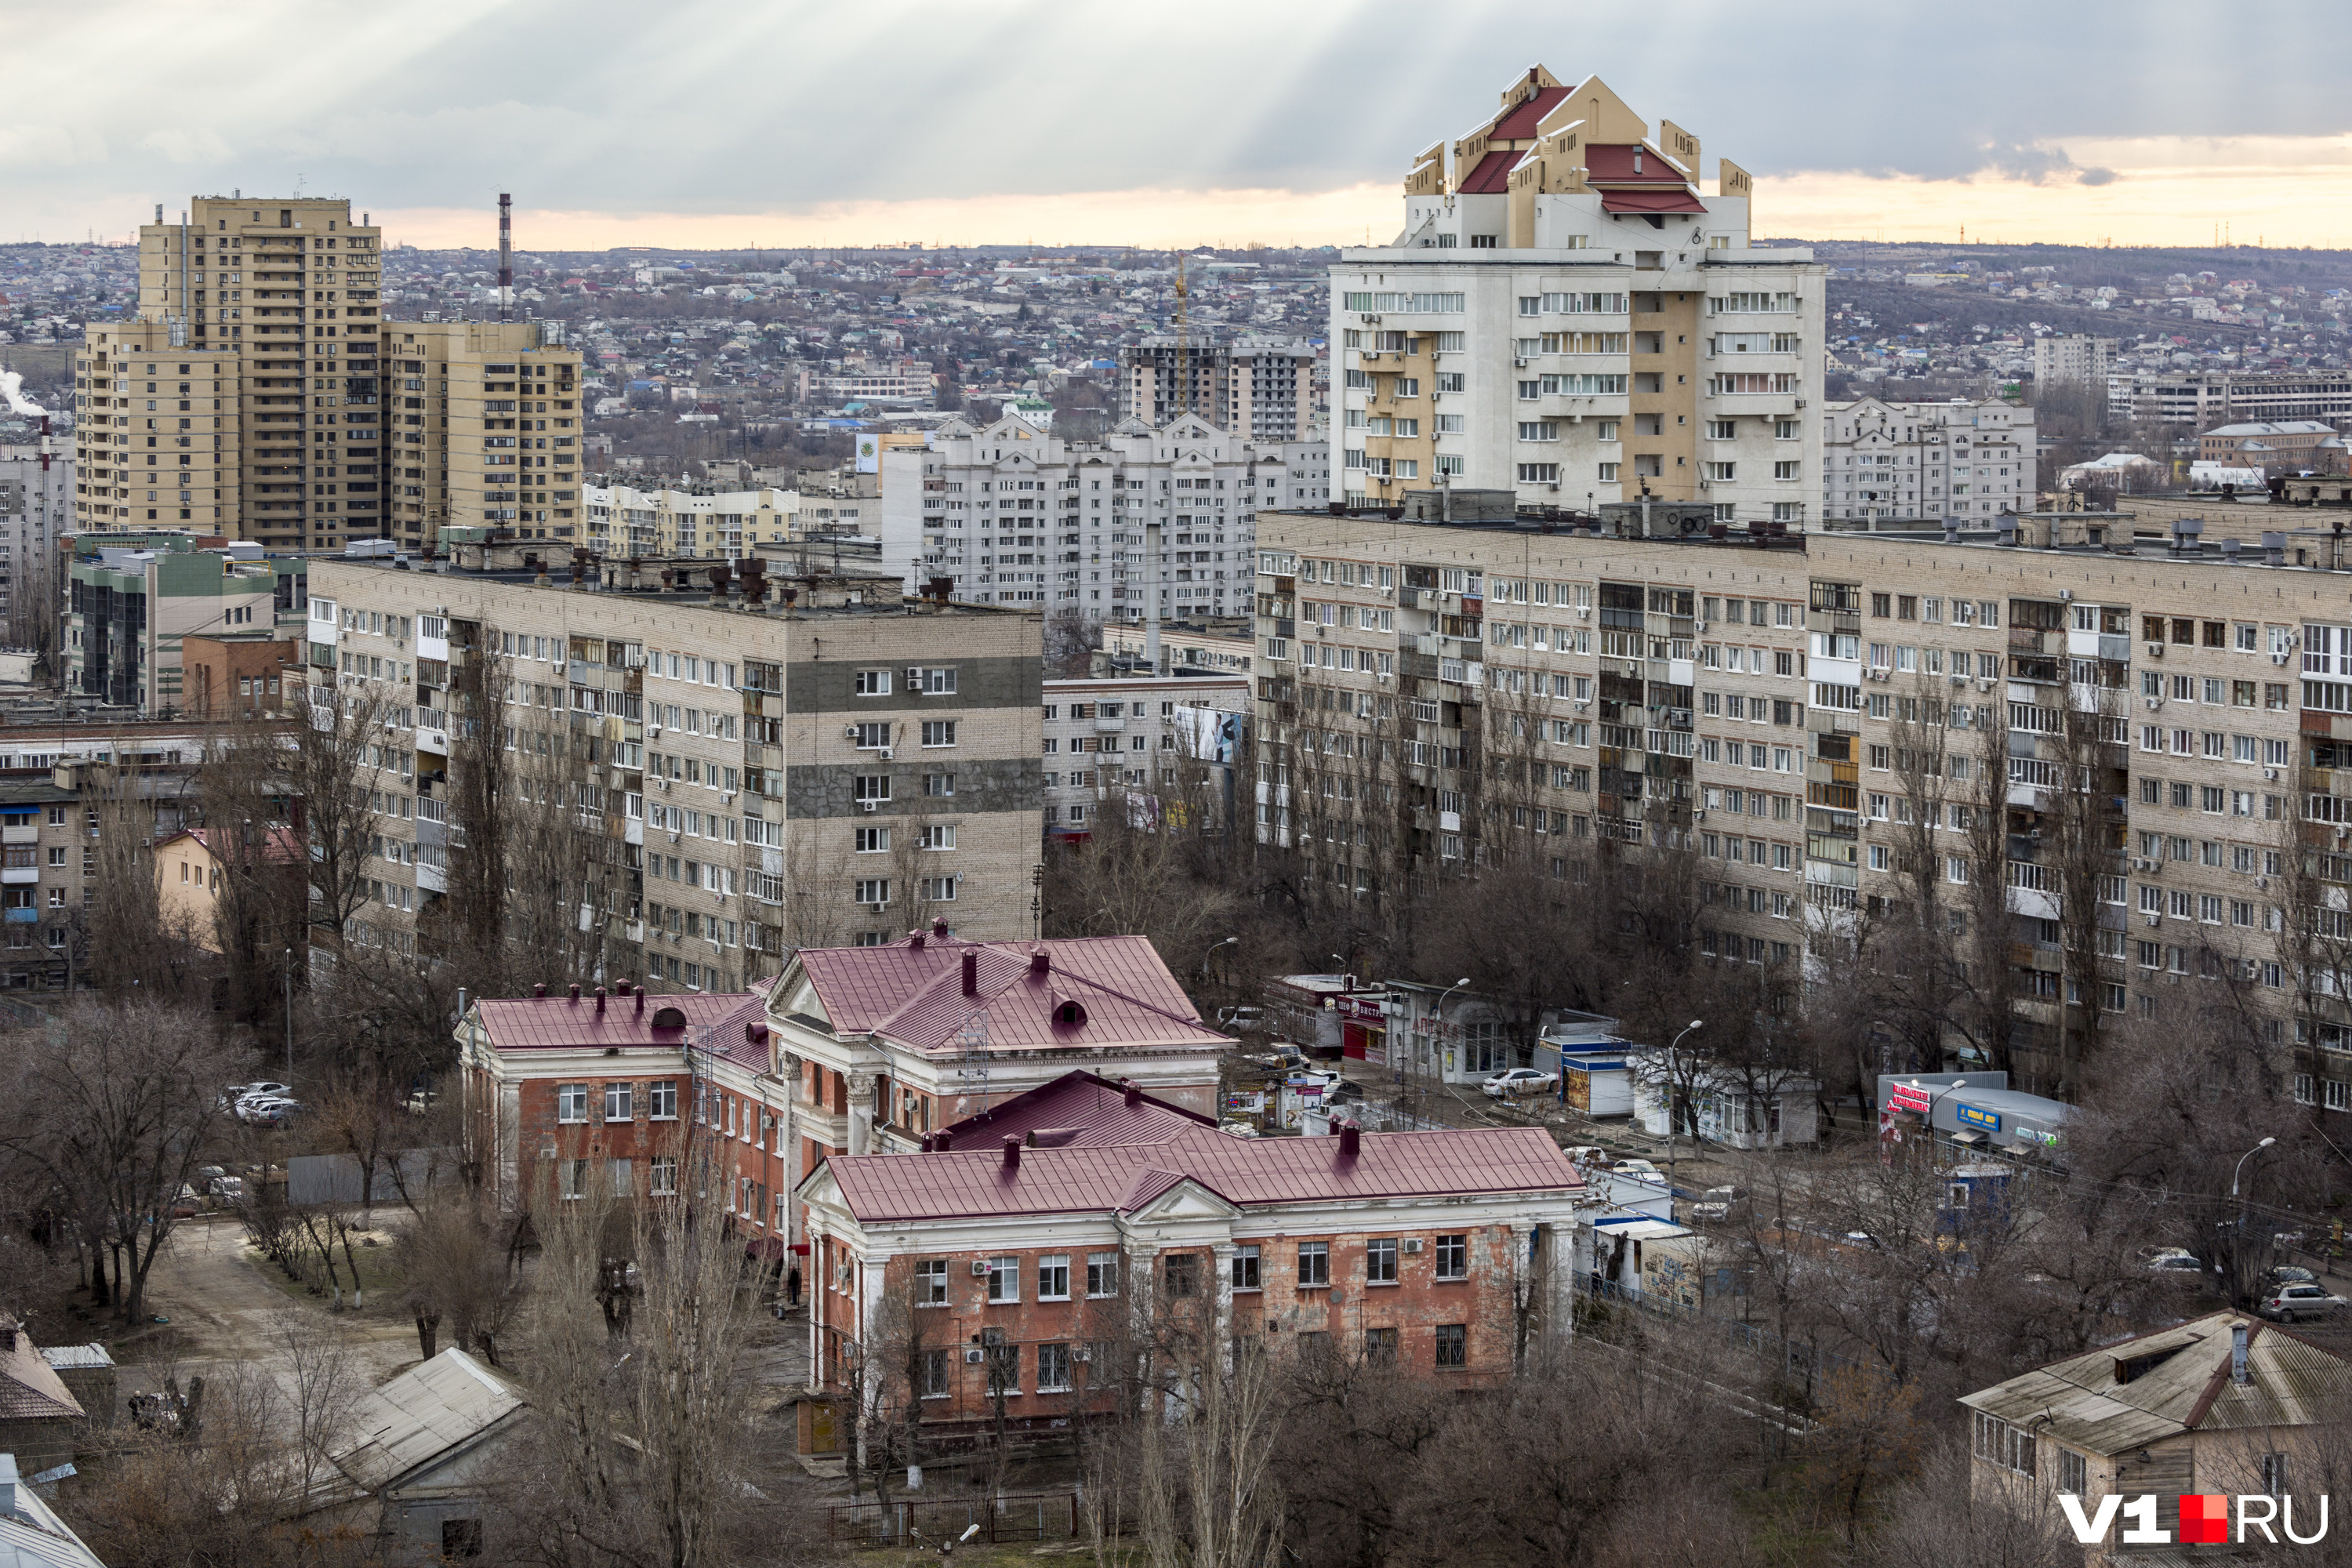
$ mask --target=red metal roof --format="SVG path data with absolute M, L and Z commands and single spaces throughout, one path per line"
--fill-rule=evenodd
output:
M 1214 1128 L 1214 1120 L 1145 1093 L 1133 1107 L 1126 1104 L 1122 1084 L 1083 1070 L 1070 1072 L 940 1130 L 960 1149 L 1001 1149 L 1002 1138 L 1048 1130 L 1075 1134 L 1059 1146 L 1091 1146 L 1165 1142 L 1192 1126 Z
M 472 1007 L 477 1023 L 488 1033 L 492 1048 L 499 1051 L 694 1046 L 724 1050 L 730 1055 L 744 1043 L 744 1025 L 764 1022 L 764 991 L 757 989 L 749 992 L 611 996 L 599 1015 L 593 994 L 573 1000 L 565 993 L 544 997 L 483 999 Z M 666 1008 L 676 1008 L 685 1016 L 684 1027 L 656 1028 L 652 1021 Z M 755 1053 L 759 1070 L 764 1070 L 768 1056 L 763 1045 Z M 637 1010 L 638 996 L 643 995 L 643 1012 Z
M 1538 127 L 1543 118 L 1554 107 L 1570 96 L 1570 89 L 1564 87 L 1541 88 L 1532 96 L 1501 116 L 1490 132 L 1490 141 L 1534 141 L 1539 134 Z
M 1709 209 L 1687 189 L 1650 191 L 1639 190 L 1609 189 L 1602 192 L 1602 210 L 1606 212 L 1705 214 Z
M 1467 194 L 1501 194 L 1507 192 L 1508 173 L 1522 155 L 1520 152 L 1510 150 L 1489 150 L 1468 174 L 1460 181 L 1459 191 Z
M 1017 943 L 972 942 L 929 933 L 884 946 L 802 950 L 798 959 L 836 1034 L 876 1034 L 917 1049 L 957 1048 L 966 1021 L 976 1009 L 986 1009 L 991 1050 L 1163 1047 L 1173 1048 L 1221 1048 L 1228 1039 L 1206 1026 L 1147 938 L 1130 935 Z M 962 992 L 962 961 L 967 952 L 976 956 L 975 994 Z M 1063 1021 L 1063 1004 L 1074 1001 L 1080 1011 L 1076 1021 Z M 1041 946 L 1047 961 L 1042 973 L 1031 962 Z
M 1581 1174 L 1542 1129 L 1486 1129 L 1361 1134 L 1359 1153 L 1349 1157 L 1339 1137 L 1244 1139 L 1194 1126 L 1161 1142 L 1023 1149 L 1017 1165 L 1006 1166 L 1001 1147 L 927 1154 L 831 1156 L 824 1166 L 854 1215 L 866 1224 L 990 1215 L 1125 1212 L 1148 1202 L 1188 1178 L 1241 1207 L 1390 1197 L 1471 1196 L 1581 1188 Z
M 1589 143 L 1583 151 L 1588 181 L 1595 184 L 1659 185 L 1687 188 L 1689 179 L 1672 161 L 1647 144 L 1633 143 L 1619 144 Z M 1641 166 L 1637 172 L 1635 165 L 1637 153 Z

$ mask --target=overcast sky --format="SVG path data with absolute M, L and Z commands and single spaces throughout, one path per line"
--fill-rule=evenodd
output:
M 2352 244 L 2352 102 L 2330 79 L 2341 7 L 2270 0 L 2250 38 L 2205 5 L 2088 0 L 1941 9 L 1884 4 L 1663 4 L 1608 7 L 1211 0 L 1162 7 L 1034 0 L 616 4 L 612 0 L 83 0 L 72 6 L 0 0 L 13 69 L 0 139 L 0 238 L 116 235 L 197 192 L 348 194 L 402 241 L 493 244 L 496 193 L 515 193 L 520 245 L 868 243 L 917 239 L 1149 243 L 1386 239 L 1398 225 L 1397 181 L 1415 151 L 1478 124 L 1515 74 L 1539 61 L 1566 81 L 1598 73 L 1650 121 L 1669 117 L 1704 140 L 1707 191 L 1722 154 L 1757 174 L 1759 233 L 2034 238 L 2200 241 L 2225 218 L 2241 242 Z

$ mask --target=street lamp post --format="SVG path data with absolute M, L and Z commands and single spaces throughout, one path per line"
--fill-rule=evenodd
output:
M 1941 1098 L 1966 1087 L 1966 1080 L 1962 1079 L 1954 1081 L 1940 1090 L 1930 1094 L 1928 1109 L 1926 1118 L 1927 1136 L 1932 1168 L 1935 1128 L 1933 1121 L 1934 1110 Z M 1922 1089 L 1926 1087 L 1915 1079 L 1910 1086 L 1915 1089 Z
M 1703 1020 L 1694 1020 L 1675 1037 L 1667 1049 L 1669 1079 L 1667 1089 L 1669 1176 L 1668 1185 L 1670 1210 L 1677 1159 L 1679 1122 L 1682 1110 L 1677 1051 L 1682 1040 L 1689 1034 L 1703 1027 Z
M 2231 1200 L 2239 1204 L 2240 1211 L 2237 1222 L 2238 1237 L 2236 1250 L 2236 1261 L 2242 1262 L 2245 1247 L 2245 1231 L 2248 1204 L 2240 1200 L 2240 1179 L 2245 1163 L 2255 1154 L 2275 1143 L 2275 1136 L 2267 1136 L 2242 1155 L 2233 1169 L 2231 1194 Z
M 1444 1011 L 1445 1003 L 1454 992 L 1467 986 L 1471 982 L 1469 977 L 1462 977 L 1444 990 L 1433 1009 L 1434 1026 L 1433 1030 L 1433 1042 L 1435 1049 L 1442 1053 L 1445 1025 Z

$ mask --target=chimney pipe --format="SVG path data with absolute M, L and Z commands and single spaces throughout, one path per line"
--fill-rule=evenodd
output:
M 509 321 L 513 292 L 511 249 L 511 194 L 501 193 L 499 198 L 499 322 L 504 323 Z
M 535 998 L 544 998 L 547 994 L 547 985 L 543 983 L 536 983 L 533 988 L 533 994 Z
M 1357 1121 L 1351 1119 L 1341 1121 L 1339 1125 L 1339 1157 L 1344 1160 L 1351 1160 L 1359 1156 L 1360 1152 L 1360 1127 Z
M 1033 976 L 1042 979 L 1048 975 L 1051 970 L 1051 962 L 1048 951 L 1043 944 L 1034 947 L 1030 958 L 1030 969 Z
M 582 986 L 577 983 L 572 983 L 569 987 L 569 1000 L 576 1004 L 582 998 Z
M 635 991 L 635 1012 L 640 1016 L 644 1013 L 646 994 L 641 986 Z
M 1020 1164 L 1022 1142 L 1021 1137 L 1014 1135 L 1007 1135 L 1002 1140 L 1003 1152 L 1003 1169 L 1008 1173 L 1017 1173 Z
M 594 994 L 595 1011 L 601 1016 L 605 1011 L 607 1000 L 607 993 L 605 987 L 598 986 Z
M 966 996 L 977 996 L 977 952 L 972 951 L 967 951 L 961 956 L 961 993 Z
M 944 939 L 950 934 L 950 924 L 944 916 L 934 918 L 931 928 L 934 938 Z
M 953 1151 L 954 1132 L 945 1129 L 935 1131 L 931 1136 L 931 1144 L 932 1152 L 945 1152 Z
M 2249 1356 L 2250 1333 L 2249 1325 L 2242 1321 L 2231 1325 L 2231 1379 L 2234 1384 L 2242 1386 L 2250 1383 Z
M 1140 1104 L 1143 1095 L 1142 1088 L 1130 1079 L 1121 1080 L 1124 1105 L 1134 1107 Z

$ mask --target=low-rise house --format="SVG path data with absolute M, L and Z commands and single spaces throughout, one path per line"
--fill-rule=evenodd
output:
M 70 1458 L 76 1436 L 86 1415 L 85 1409 L 34 1344 L 20 1321 L 0 1314 L 0 1450 L 15 1454 L 28 1472 L 42 1472 Z
M 1982 1500 L 2037 1488 L 2074 1500 L 2086 1521 L 2107 1520 L 2106 1539 L 2090 1552 L 2093 1562 L 2126 1557 L 2121 1533 L 2142 1521 L 2117 1519 L 2104 1500 L 2155 1497 L 2153 1526 L 2181 1544 L 2221 1539 L 2182 1529 L 2181 1502 L 2221 1493 L 2240 1524 L 2250 1503 L 2274 1502 L 2274 1528 L 2311 1535 L 2323 1505 L 2320 1454 L 2341 1444 L 2352 1366 L 2339 1351 L 2247 1315 L 2226 1310 L 2059 1361 L 1960 1398 L 1972 1415 L 1972 1492 Z
M 0 1563 L 10 1568 L 107 1568 L 105 1563 L 28 1484 L 16 1455 L 0 1449 Z
M 1548 1134 L 1537 1128 L 1366 1133 L 1345 1122 L 1331 1138 L 1249 1139 L 1221 1132 L 1131 1085 L 1111 1100 L 1097 1081 L 1067 1080 L 988 1127 L 991 1142 L 967 1148 L 960 1122 L 941 1147 L 910 1156 L 836 1155 L 802 1184 L 813 1257 L 812 1394 L 802 1418 L 804 1452 L 837 1440 L 856 1399 L 881 1400 L 887 1392 L 856 1377 L 861 1364 L 913 1368 L 925 1440 L 943 1447 L 972 1441 L 999 1420 L 1014 1436 L 1051 1436 L 1101 1408 L 1150 1340 L 1172 1325 L 1268 1353 L 1319 1345 L 1474 1385 L 1507 1375 L 1523 1346 L 1568 1329 L 1569 1254 L 1584 1179 Z
M 163 930 L 215 952 L 222 950 L 218 919 L 225 881 L 238 875 L 256 874 L 288 884 L 289 889 L 298 889 L 307 875 L 307 851 L 297 830 L 284 825 L 259 830 L 259 840 L 250 845 L 220 837 L 230 829 L 184 828 L 157 842 L 152 852 Z M 247 901 L 247 909 L 282 907 L 285 893 Z
M 1642 1047 L 1631 1056 L 1634 1122 L 1644 1130 L 1662 1137 L 1675 1131 L 1744 1151 L 1813 1142 L 1818 1136 L 1818 1080 L 1786 1066 L 1762 1065 L 1750 1068 L 1692 1058 L 1686 1051 L 1678 1058 L 1658 1047 Z M 1681 1125 L 1677 1130 L 1670 1106 L 1682 1106 Z
M 362 1396 L 349 1421 L 356 1438 L 329 1456 L 333 1470 L 313 1489 L 306 1511 L 342 1515 L 380 1540 L 389 1564 L 436 1564 L 473 1557 L 499 1557 L 490 1543 L 489 1472 L 496 1447 L 525 1418 L 529 1404 L 519 1386 L 459 1349 L 450 1348 Z

